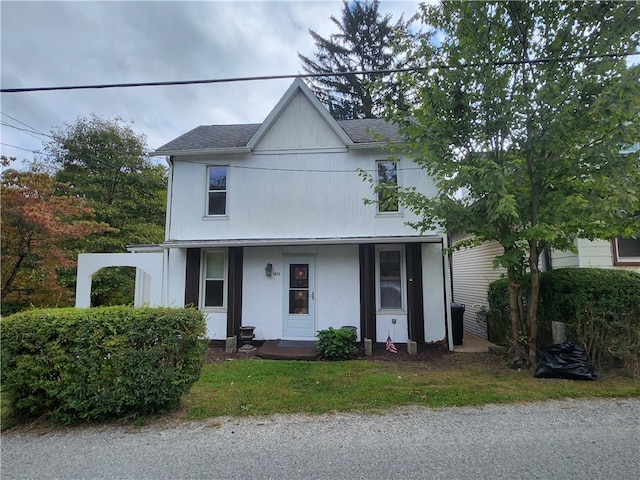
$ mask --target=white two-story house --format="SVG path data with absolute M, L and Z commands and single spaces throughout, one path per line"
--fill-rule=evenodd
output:
M 254 326 L 256 340 L 278 339 L 313 340 L 318 331 L 329 327 L 356 326 L 359 339 L 368 338 L 383 343 L 389 335 L 394 342 L 436 343 L 450 339 L 448 262 L 443 254 L 447 237 L 437 230 L 420 235 L 405 223 L 416 218 L 396 204 L 367 204 L 364 199 L 375 199 L 371 183 L 362 179 L 361 170 L 369 173 L 376 179 L 435 193 L 435 186 L 427 174 L 408 159 L 396 154 L 392 159 L 386 145 L 398 137 L 394 127 L 378 119 L 336 121 L 301 79 L 296 79 L 262 124 L 200 126 L 157 149 L 154 154 L 166 157 L 169 164 L 168 206 L 165 241 L 161 245 L 131 247 L 129 254 L 119 254 L 116 264 L 135 265 L 139 270 L 136 302 L 177 307 L 193 305 L 205 312 L 209 339 L 223 339 L 238 334 L 240 326 Z M 77 306 L 89 306 L 90 275 L 110 263 L 108 258 L 80 256 Z

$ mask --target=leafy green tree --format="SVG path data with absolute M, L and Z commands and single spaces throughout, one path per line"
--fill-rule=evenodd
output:
M 317 51 L 313 59 L 298 53 L 304 71 L 308 74 L 341 73 L 359 71 L 377 71 L 402 68 L 405 64 L 405 57 L 392 47 L 409 39 L 409 27 L 411 21 L 405 22 L 402 17 L 393 25 L 391 15 L 380 15 L 378 0 L 371 2 L 357 0 L 353 2 L 343 1 L 342 18 L 330 17 L 340 33 L 332 34 L 327 40 L 312 30 L 309 31 L 316 44 Z M 309 79 L 311 89 L 327 107 L 334 118 L 339 119 L 370 118 L 379 117 L 382 112 L 384 103 L 390 101 L 397 103 L 403 103 L 402 89 L 398 89 L 390 74 L 379 75 L 353 74 L 315 77 Z
M 88 118 L 81 118 L 71 125 L 66 124 L 52 132 L 53 139 L 45 147 L 50 162 L 56 169 L 55 179 L 68 185 L 59 192 L 65 195 L 82 197 L 96 211 L 96 219 L 115 228 L 114 232 L 98 236 L 77 245 L 80 251 L 102 253 L 125 252 L 127 245 L 157 243 L 163 241 L 166 203 L 166 169 L 161 165 L 154 164 L 147 155 L 145 136 L 135 132 L 130 125 L 119 118 L 108 120 L 95 116 Z M 134 280 L 133 268 L 105 269 L 93 277 L 92 305 L 103 305 L 129 303 L 133 301 Z
M 637 52 L 640 35 L 639 11 L 636 2 L 443 2 L 435 6 L 423 6 L 422 21 L 431 28 L 414 51 L 408 53 L 419 58 L 436 50 L 439 65 L 428 71 L 402 75 L 401 84 L 410 94 L 413 104 L 388 112 L 407 139 L 403 147 L 435 178 L 440 194 L 431 198 L 416 190 L 390 190 L 406 207 L 418 213 L 422 220 L 414 225 L 418 230 L 439 227 L 447 231 L 472 233 L 474 239 L 460 246 L 467 247 L 491 240 L 499 241 L 505 251 L 496 261 L 508 269 L 511 321 L 516 361 L 523 363 L 536 361 L 539 263 L 541 252 L 548 247 L 572 251 L 577 236 L 589 239 L 639 235 L 640 183 L 638 151 L 622 155 L 620 150 L 640 140 L 640 66 L 628 68 L 625 55 Z M 527 308 L 519 301 L 522 275 L 530 275 Z

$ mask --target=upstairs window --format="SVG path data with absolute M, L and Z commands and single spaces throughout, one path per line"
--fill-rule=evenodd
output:
M 208 169 L 208 190 L 207 211 L 207 215 L 212 216 L 222 216 L 226 215 L 227 207 L 227 166 L 210 166 Z
M 390 186 L 393 190 L 397 189 L 398 181 L 398 161 L 385 160 L 385 161 L 377 161 L 377 180 L 379 185 Z M 378 193 L 378 213 L 397 213 L 399 210 L 398 202 L 388 193 L 382 191 Z
M 614 264 L 617 265 L 640 265 L 640 238 L 625 238 L 619 237 L 613 240 Z

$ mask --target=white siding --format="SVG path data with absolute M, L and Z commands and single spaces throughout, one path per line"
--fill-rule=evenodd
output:
M 422 244 L 423 301 L 425 340 L 426 343 L 437 342 L 444 340 L 446 336 L 445 291 L 444 261 L 446 260 L 442 252 L 442 245 L 433 243 L 435 244 Z
M 169 233 L 168 240 L 185 240 L 279 238 L 326 238 L 416 235 L 416 231 L 405 224 L 409 221 L 414 221 L 418 218 L 411 213 L 377 215 L 376 205 L 364 205 L 364 198 L 374 199 L 372 185 L 360 177 L 358 170 L 362 169 L 376 176 L 376 160 L 386 159 L 390 153 L 382 149 L 348 149 L 304 96 L 297 94 L 257 145 L 255 152 L 238 154 L 214 154 L 174 158 L 173 177 Z M 207 166 L 213 164 L 228 165 L 227 190 L 227 215 L 220 217 L 206 217 Z M 427 194 L 435 194 L 435 187 L 424 170 L 414 169 L 416 164 L 401 158 L 399 165 L 399 182 L 405 186 L 413 186 Z
M 487 338 L 486 325 L 477 323 L 477 313 L 482 305 L 488 308 L 487 290 L 490 283 L 506 273 L 506 269 L 500 267 L 494 270 L 493 265 L 494 258 L 503 253 L 503 248 L 496 242 L 486 242 L 479 246 L 469 249 L 462 250 L 452 253 L 453 302 L 465 305 L 464 322 L 464 329 L 482 337 Z
M 613 263 L 611 242 L 609 241 L 599 240 L 591 241 L 583 239 L 578 239 L 579 259 L 579 263 L 580 267 L 588 267 L 613 268 Z
M 607 240 L 596 240 L 592 241 L 584 239 L 576 239 L 576 246 L 578 249 L 578 253 L 565 252 L 554 250 L 552 252 L 552 269 L 572 267 L 589 268 L 608 268 L 625 269 L 640 272 L 640 266 L 616 266 L 613 262 L 613 254 L 611 242 Z
M 343 246 L 295 247 L 253 247 L 244 249 L 242 321 L 244 325 L 256 326 L 255 333 L 257 340 L 283 338 L 283 320 L 286 273 L 284 269 L 284 259 L 286 255 L 313 255 L 316 260 L 316 330 L 352 325 L 358 327 L 358 338 L 360 338 L 359 326 L 360 322 L 359 259 L 357 245 Z M 273 277 L 266 277 L 264 269 L 267 263 L 273 263 Z
M 178 308 L 184 307 L 185 295 L 185 281 L 186 259 L 186 250 L 173 248 L 169 249 L 167 274 L 164 282 L 167 286 L 166 306 Z
M 578 254 L 568 251 L 563 251 L 552 249 L 551 252 L 551 263 L 552 269 L 561 268 L 568 268 L 579 267 L 579 258 Z
M 252 246 L 243 249 L 242 324 L 255 326 L 256 340 L 284 338 L 285 259 L 290 255 L 312 255 L 315 259 L 316 283 L 315 316 L 316 330 L 347 325 L 357 326 L 360 339 L 360 273 L 358 240 L 350 240 L 348 245 L 338 245 L 346 239 L 414 236 L 418 233 L 406 224 L 419 219 L 409 212 L 378 214 L 376 205 L 366 205 L 363 199 L 375 199 L 372 185 L 358 174 L 362 169 L 376 178 L 376 161 L 388 159 L 390 153 L 380 146 L 354 145 L 321 105 L 312 103 L 309 96 L 302 90 L 282 99 L 248 144 L 251 149 L 229 153 L 213 152 L 172 157 L 172 168 L 166 241 L 171 242 L 213 241 L 224 246 L 239 240 L 274 241 L 285 239 L 280 244 L 296 244 L 298 238 L 308 247 Z M 445 339 L 445 323 L 441 249 L 440 244 L 423 246 L 425 294 L 425 332 L 429 342 Z M 226 215 L 207 217 L 207 168 L 212 165 L 227 166 Z M 177 305 L 184 303 L 186 253 L 171 249 L 168 258 L 168 301 Z M 407 159 L 399 158 L 398 182 L 403 186 L 414 187 L 428 195 L 434 195 L 437 189 L 426 173 Z M 226 337 L 226 312 L 207 313 L 208 337 L 217 339 Z M 264 275 L 267 262 L 273 265 L 273 277 Z M 316 239 L 325 240 L 323 245 L 313 245 Z M 387 328 L 378 328 L 384 335 L 386 341 Z M 435 232 L 424 232 L 424 236 L 440 234 Z
M 169 240 L 181 240 L 277 238 L 337 238 L 342 237 L 415 235 L 416 231 L 407 226 L 405 222 L 417 220 L 413 214 L 377 215 L 375 205 L 365 205 L 363 199 L 374 197 L 371 185 L 360 178 L 356 170 L 360 168 L 375 172 L 375 160 L 385 157 L 386 153 L 367 151 L 368 155 L 358 155 L 355 159 L 343 152 L 295 154 L 249 157 L 242 161 L 226 161 L 230 166 L 228 176 L 228 209 L 226 217 L 206 217 L 206 169 L 208 162 L 198 163 L 177 161 L 174 171 L 174 191 L 188 192 L 181 195 L 173 195 Z M 421 174 L 404 175 L 401 171 L 401 182 L 406 186 L 415 186 L 426 193 L 433 192 L 433 185 Z M 412 168 L 414 164 L 401 160 L 400 168 Z
M 262 139 L 255 151 L 284 150 L 304 150 L 310 148 L 345 148 L 342 142 L 322 117 L 311 112 L 309 101 L 302 92 L 298 91 L 277 120 Z

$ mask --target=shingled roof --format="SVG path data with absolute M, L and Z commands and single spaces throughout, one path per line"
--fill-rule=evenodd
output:
M 160 154 L 181 151 L 179 152 L 198 151 L 213 149 L 229 149 L 246 147 L 256 131 L 260 128 L 261 124 L 237 124 L 235 125 L 207 125 L 197 127 L 157 149 L 155 153 Z M 401 139 L 396 127 L 382 119 L 356 119 L 352 120 L 342 120 L 336 121 L 355 144 L 376 143 L 390 141 L 396 141 Z

